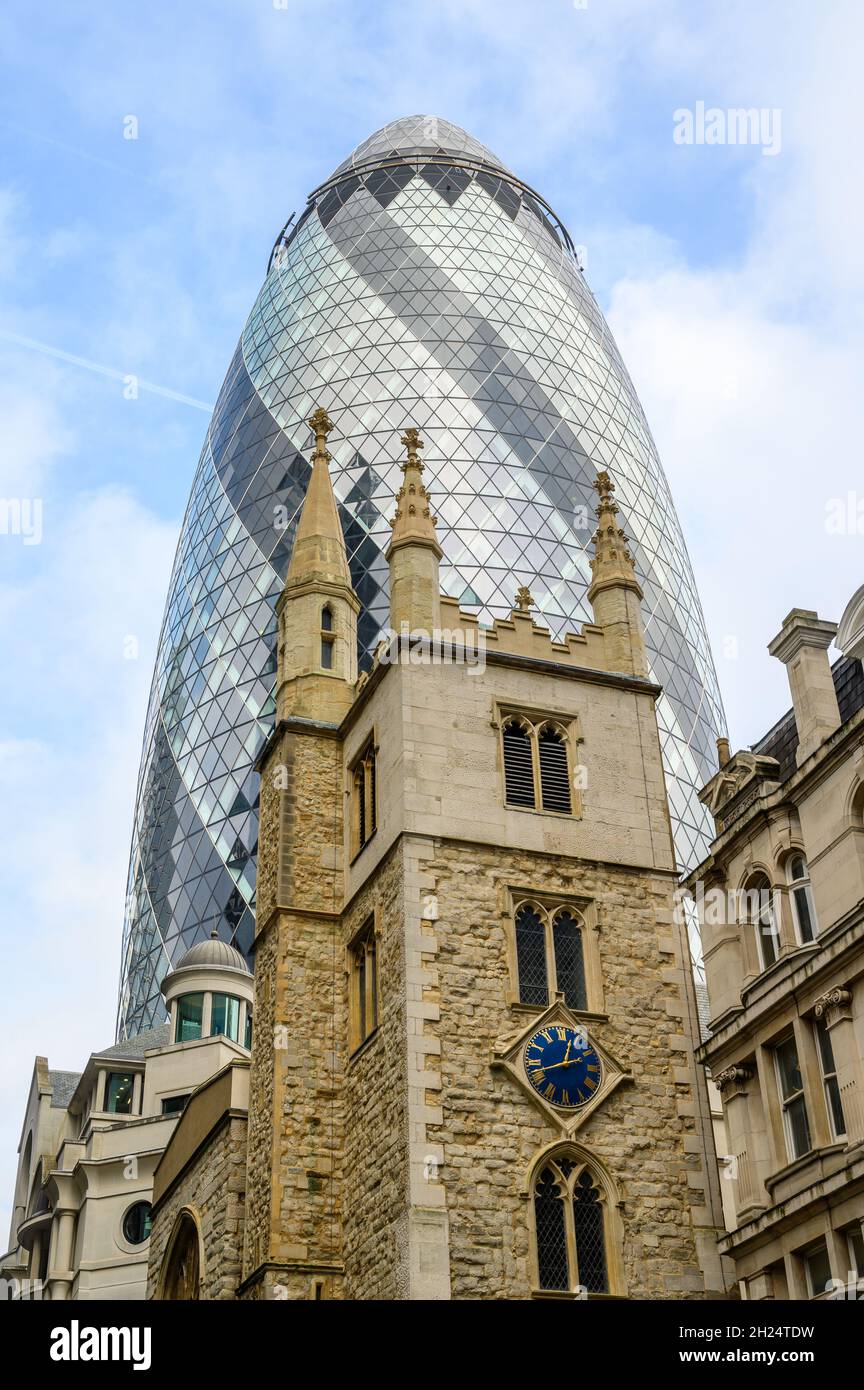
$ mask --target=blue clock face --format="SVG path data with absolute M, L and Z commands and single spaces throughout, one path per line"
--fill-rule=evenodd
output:
M 539 1030 L 526 1045 L 524 1056 L 525 1069 L 530 1083 L 537 1093 L 551 1104 L 564 1109 L 576 1109 L 586 1104 L 600 1087 L 603 1073 L 600 1058 L 590 1043 L 584 1030 L 553 1023 Z

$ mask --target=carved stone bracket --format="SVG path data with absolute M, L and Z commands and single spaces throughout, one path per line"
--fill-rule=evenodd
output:
M 728 1100 L 732 1094 L 743 1094 L 746 1083 L 752 1079 L 754 1072 L 752 1066 L 736 1064 L 729 1067 L 718 1073 L 713 1079 L 721 1093 L 730 1090 L 730 1096 L 723 1096 Z
M 834 987 L 818 998 L 815 1004 L 814 1011 L 817 1018 L 825 1017 L 828 1028 L 845 1019 L 851 1019 L 851 1011 L 849 1007 L 853 998 L 850 991 L 842 987 Z

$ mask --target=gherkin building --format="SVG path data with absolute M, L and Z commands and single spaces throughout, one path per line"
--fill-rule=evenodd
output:
M 442 589 L 486 622 L 509 614 L 517 587 L 527 585 L 555 637 L 592 618 L 587 600 L 597 471 L 609 469 L 641 581 L 652 677 L 664 688 L 658 710 L 679 864 L 689 867 L 705 853 L 710 823 L 695 793 L 714 770 L 715 738 L 723 732 L 723 713 L 700 605 L 679 522 L 644 414 L 606 322 L 586 283 L 570 235 L 545 201 L 467 132 L 437 117 L 415 116 L 393 122 L 364 141 L 309 198 L 305 209 L 282 230 L 217 400 L 195 475 L 174 563 L 147 717 L 134 823 L 122 956 L 117 1036 L 136 1034 L 165 1016 L 158 986 L 173 961 L 213 930 L 250 957 L 254 928 L 258 789 L 253 764 L 274 720 L 275 611 L 311 466 L 308 417 L 322 405 L 334 420 L 331 469 L 355 588 L 362 605 L 359 628 L 361 662 L 367 662 L 388 614 L 386 548 L 395 493 L 401 480 L 399 436 L 408 424 L 421 428 L 427 481 L 438 516 Z

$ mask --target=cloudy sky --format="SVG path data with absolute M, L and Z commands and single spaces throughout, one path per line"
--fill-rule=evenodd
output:
M 75 1069 L 113 1037 L 127 858 L 145 706 L 173 550 L 208 416 L 280 226 L 358 141 L 393 118 L 422 110 L 465 126 L 548 199 L 586 253 L 588 279 L 606 311 L 656 437 L 690 547 L 735 747 L 752 743 L 789 705 L 784 672 L 765 647 L 793 605 L 835 620 L 864 575 L 864 522 L 841 533 L 827 524 L 833 501 L 864 490 L 861 465 L 862 263 L 859 113 L 864 17 L 857 1 L 689 0 L 416 0 L 408 5 L 352 0 L 211 0 L 205 5 L 107 6 L 103 0 L 6 0 L 0 21 L 0 498 L 29 501 L 20 526 L 0 532 L 0 797 L 7 1027 L 0 1084 L 0 1221 L 8 1220 L 17 1144 L 33 1056 L 42 1052 L 54 1067 Z M 677 143 L 675 112 L 697 108 L 763 110 L 767 144 Z

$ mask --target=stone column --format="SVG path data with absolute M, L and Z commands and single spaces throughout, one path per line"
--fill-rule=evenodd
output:
M 75 1222 L 76 1212 L 70 1209 L 61 1209 L 57 1214 L 56 1220 L 57 1232 L 53 1266 L 49 1271 L 49 1277 L 52 1282 L 52 1298 L 57 1301 L 68 1301 L 72 1279 L 72 1265 Z
M 36 1279 L 39 1275 L 39 1271 L 43 1240 L 43 1235 L 42 1231 L 37 1231 L 34 1235 L 30 1253 L 30 1259 L 28 1269 L 28 1274 L 31 1279 Z
M 758 1161 L 753 1150 L 752 1131 L 748 1085 L 753 1080 L 754 1070 L 750 1065 L 733 1065 L 720 1072 L 714 1079 L 721 1093 L 730 1149 L 733 1160 L 732 1172 L 734 1184 L 736 1214 L 740 1225 L 743 1212 L 756 1206 L 764 1206 Z
M 133 1092 L 131 1113 L 134 1115 L 140 1115 L 142 1111 L 142 1089 L 143 1077 L 141 1073 L 135 1073 L 133 1079 Z
M 859 1054 L 854 1029 L 851 991 L 836 986 L 824 994 L 816 1001 L 814 1012 L 818 1021 L 824 1019 L 827 1025 L 835 1062 L 848 1144 L 853 1145 L 864 1139 L 864 1116 L 862 1112 L 862 1060 Z

